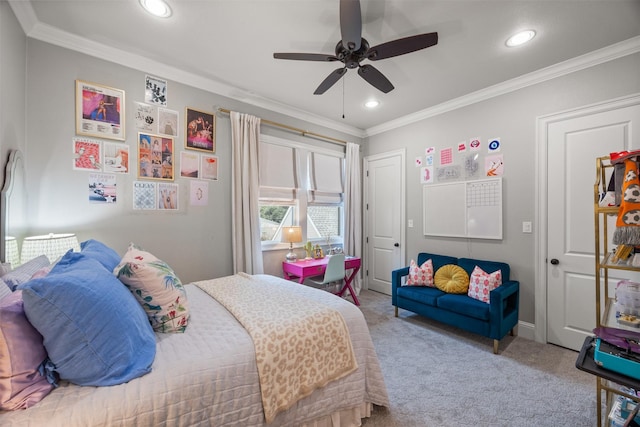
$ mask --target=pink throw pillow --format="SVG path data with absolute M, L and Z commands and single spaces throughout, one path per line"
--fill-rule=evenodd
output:
M 0 410 L 13 410 L 29 408 L 41 400 L 52 390 L 53 386 L 39 372 L 39 366 L 47 359 L 47 354 L 43 344 L 43 337 L 31 324 L 26 317 L 23 306 L 22 291 L 18 290 L 7 296 L 0 301 Z
M 414 260 L 411 260 L 409 269 L 409 273 L 408 278 L 406 284 L 408 286 L 423 286 L 434 287 L 433 274 L 433 270 L 432 261 L 430 258 L 419 267 Z
M 489 274 L 482 270 L 480 267 L 476 266 L 471 274 L 468 295 L 470 297 L 486 303 L 490 303 L 490 292 L 502 284 L 501 269 Z

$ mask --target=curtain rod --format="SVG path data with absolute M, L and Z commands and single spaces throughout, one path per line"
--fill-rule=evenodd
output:
M 347 141 L 323 135 L 287 125 L 279 123 L 265 119 L 261 119 L 261 123 L 268 125 L 285 129 L 290 131 L 299 133 L 303 136 L 307 137 L 307 136 L 311 137 L 324 139 L 334 143 L 342 144 L 346 145 Z M 231 110 L 223 108 L 218 108 L 218 111 L 223 113 L 230 114 Z

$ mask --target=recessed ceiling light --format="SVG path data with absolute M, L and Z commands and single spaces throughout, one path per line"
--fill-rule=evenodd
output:
M 145 10 L 155 16 L 165 18 L 172 16 L 172 11 L 169 5 L 163 0 L 139 0 L 140 3 Z
M 371 101 L 367 101 L 364 105 L 368 108 L 374 108 L 378 106 L 379 105 L 379 101 L 375 100 L 369 100 Z
M 532 30 L 526 30 L 515 34 L 508 39 L 507 38 L 506 45 L 509 47 L 513 47 L 521 45 L 528 42 L 536 36 L 536 32 Z

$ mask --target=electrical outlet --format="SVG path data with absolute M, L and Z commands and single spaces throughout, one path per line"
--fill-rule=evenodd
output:
M 525 233 L 532 233 L 532 222 L 528 221 L 524 221 L 522 224 L 522 232 Z

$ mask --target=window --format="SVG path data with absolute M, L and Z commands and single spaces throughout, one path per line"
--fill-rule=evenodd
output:
M 321 243 L 342 243 L 344 232 L 343 210 L 344 152 L 327 150 L 269 136 L 262 135 L 260 147 L 260 215 L 261 237 L 263 249 L 280 246 L 282 228 L 291 225 L 300 225 L 303 230 L 303 240 Z

